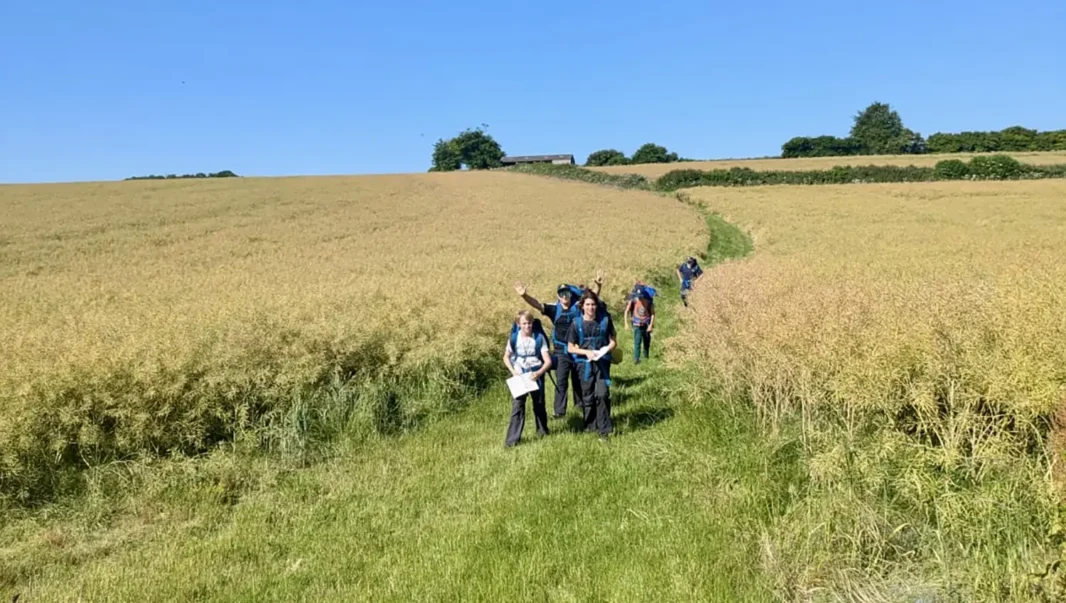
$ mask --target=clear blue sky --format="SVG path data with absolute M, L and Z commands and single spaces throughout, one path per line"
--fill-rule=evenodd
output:
M 0 11 L 0 182 L 99 180 L 154 173 L 233 170 L 243 175 L 339 174 L 426 171 L 435 139 L 484 123 L 510 154 L 574 153 L 580 162 L 594 149 L 613 147 L 629 153 L 650 140 L 688 157 L 715 158 L 777 155 L 783 142 L 794 135 L 846 134 L 856 111 L 876 100 L 891 103 L 911 129 L 922 132 L 1000 129 L 1015 124 L 1044 130 L 1066 128 L 1066 3 L 1061 0 L 860 2 L 839 0 L 542 2 L 309 0 L 303 3 L 242 0 L 181 2 L 5 0 Z

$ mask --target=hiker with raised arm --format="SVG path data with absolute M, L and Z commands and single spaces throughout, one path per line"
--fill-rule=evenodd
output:
M 612 352 L 617 345 L 615 329 L 610 314 L 594 292 L 587 290 L 580 298 L 578 305 L 581 309 L 582 315 L 571 322 L 567 336 L 568 352 L 575 357 L 582 388 L 582 407 L 585 430 L 595 429 L 605 441 L 614 428 L 610 412 L 610 372 L 613 359 Z
M 503 362 L 513 376 L 525 376 L 537 385 L 537 389 L 512 398 L 512 408 L 505 443 L 506 448 L 516 445 L 520 439 L 524 428 L 526 399 L 531 398 L 537 434 L 544 437 L 549 434 L 545 400 L 544 376 L 552 365 L 552 359 L 548 347 L 546 335 L 539 319 L 534 319 L 529 310 L 522 310 L 518 314 L 504 351 Z
M 655 323 L 654 297 L 656 293 L 655 289 L 638 280 L 631 291 L 625 309 L 624 325 L 628 331 L 631 323 L 634 334 L 634 363 L 639 364 L 641 356 L 641 347 L 643 346 L 645 360 L 650 357 L 650 345 Z
M 687 297 L 689 292 L 692 288 L 694 282 L 702 276 L 703 271 L 694 257 L 688 257 L 686 261 L 680 265 L 677 271 L 681 286 L 681 298 L 685 306 L 688 307 Z
M 528 304 L 550 320 L 553 325 L 551 340 L 553 355 L 553 365 L 555 372 L 555 395 L 553 413 L 553 418 L 561 418 L 566 415 L 568 402 L 568 390 L 572 385 L 574 406 L 581 406 L 581 387 L 573 360 L 567 351 L 566 335 L 573 319 L 581 314 L 575 303 L 584 291 L 584 287 L 565 284 L 557 286 L 557 302 L 552 304 L 543 304 L 528 294 L 525 286 L 519 282 L 514 287 L 519 296 Z M 594 283 L 597 294 L 602 286 L 603 274 L 598 272 Z

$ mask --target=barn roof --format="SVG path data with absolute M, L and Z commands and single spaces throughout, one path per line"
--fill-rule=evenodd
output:
M 573 159 L 573 154 L 557 154 L 555 155 L 540 155 L 518 156 L 510 156 L 501 158 L 501 162 L 506 163 L 511 163 L 535 161 L 569 160 Z

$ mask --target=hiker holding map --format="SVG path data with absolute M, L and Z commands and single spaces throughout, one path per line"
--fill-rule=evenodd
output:
M 524 310 L 518 313 L 504 352 L 503 361 L 513 376 L 506 381 L 512 396 L 512 409 L 505 442 L 505 447 L 511 447 L 518 443 L 524 430 L 526 399 L 531 398 L 537 433 L 541 436 L 548 435 L 548 421 L 545 404 L 544 374 L 552 367 L 552 359 L 547 340 L 539 319 L 534 319 L 530 311 Z
M 528 294 L 525 285 L 519 282 L 514 287 L 519 296 L 529 305 L 544 315 L 553 325 L 551 341 L 553 349 L 553 364 L 555 372 L 555 381 L 554 418 L 562 418 L 566 416 L 568 385 L 573 387 L 574 407 L 581 407 L 581 390 L 580 381 L 577 375 L 577 366 L 567 352 L 566 335 L 572 320 L 580 316 L 581 312 L 577 305 L 578 298 L 584 293 L 585 287 L 581 285 L 560 284 L 557 289 L 557 303 L 543 303 Z M 598 296 L 603 282 L 603 273 L 598 271 L 593 288 Z
M 568 351 L 576 360 L 582 387 L 582 406 L 585 429 L 597 431 L 605 441 L 614 428 L 610 413 L 610 372 L 613 361 L 621 355 L 613 356 L 612 352 L 617 345 L 615 329 L 610 315 L 595 293 L 586 289 L 577 304 L 583 314 L 571 322 L 567 335 Z

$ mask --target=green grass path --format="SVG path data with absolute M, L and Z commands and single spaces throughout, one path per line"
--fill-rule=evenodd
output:
M 632 364 L 632 332 L 620 331 L 619 347 L 627 357 L 616 369 L 612 399 L 616 433 L 606 444 L 593 433 L 581 433 L 578 410 L 550 423 L 552 435 L 537 440 L 530 415 L 522 442 L 512 450 L 502 447 L 511 403 L 502 383 L 460 414 L 445 418 L 413 434 L 342 448 L 330 459 L 307 468 L 278 472 L 231 504 L 205 503 L 185 510 L 169 508 L 138 521 L 113 522 L 36 549 L 42 561 L 11 586 L 26 601 L 304 601 L 335 600 L 454 601 L 759 601 L 772 599 L 760 562 L 759 534 L 777 501 L 787 496 L 787 481 L 775 475 L 750 419 L 721 404 L 682 402 L 685 377 L 660 359 L 668 338 L 678 327 L 677 288 L 663 290 L 651 362 Z M 110 539 L 121 544 L 94 547 Z

